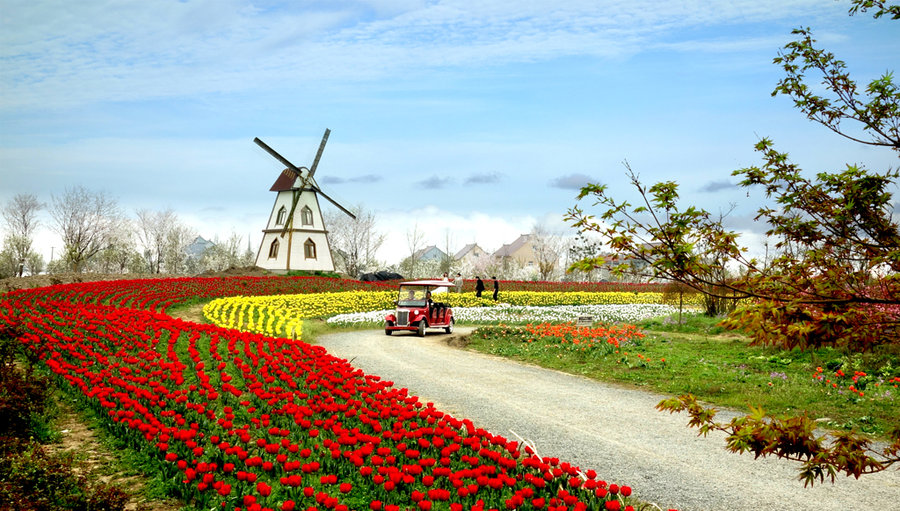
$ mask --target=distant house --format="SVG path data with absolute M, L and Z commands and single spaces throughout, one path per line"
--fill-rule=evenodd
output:
M 448 255 L 434 245 L 429 246 L 415 252 L 412 257 L 417 261 L 422 261 L 443 260 Z
M 207 240 L 200 236 L 197 236 L 185 249 L 185 253 L 189 259 L 198 260 L 202 257 L 204 252 L 211 247 L 216 246 L 214 242 Z
M 480 261 L 484 261 L 489 257 L 488 253 L 475 243 L 471 243 L 466 245 L 453 256 L 454 260 L 460 263 L 465 264 L 477 265 Z
M 500 263 L 507 264 L 515 260 L 521 267 L 529 267 L 537 265 L 537 261 L 532 244 L 531 234 L 523 234 L 510 244 L 506 244 L 492 254 L 492 257 Z

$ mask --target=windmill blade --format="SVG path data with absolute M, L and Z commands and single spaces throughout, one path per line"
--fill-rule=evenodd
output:
M 308 177 L 311 178 L 314 174 L 322 154 L 327 141 L 330 134 L 330 129 L 326 128 L 321 142 L 314 160 L 309 170 Z
M 295 166 L 289 161 L 274 150 L 257 137 L 258 138 L 254 138 L 254 142 L 277 160 L 293 171 L 299 177 L 303 177 L 300 169 Z M 322 149 L 320 147 L 320 154 Z
M 345 213 L 355 220 L 356 220 L 356 216 L 322 191 L 319 187 L 313 187 L 313 190 L 321 195 L 338 208 Z

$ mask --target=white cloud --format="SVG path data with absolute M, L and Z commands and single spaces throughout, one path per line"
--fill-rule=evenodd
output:
M 69 105 L 102 101 L 120 101 L 263 90 L 288 90 L 298 81 L 365 81 L 444 67 L 530 62 L 575 55 L 615 58 L 657 47 L 689 51 L 701 46 L 735 51 L 769 42 L 769 36 L 734 37 L 726 43 L 676 39 L 678 29 L 780 20 L 813 15 L 829 3 L 821 0 L 728 2 L 724 3 L 627 1 L 587 2 L 395 2 L 326 4 L 263 8 L 237 0 L 203 2 L 83 2 L 59 4 L 27 1 L 7 2 L 0 23 L 0 106 L 9 107 Z M 824 12 L 840 11 L 832 6 Z

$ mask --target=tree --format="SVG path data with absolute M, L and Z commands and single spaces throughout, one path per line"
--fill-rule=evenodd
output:
M 26 258 L 25 263 L 25 269 L 29 275 L 37 275 L 41 273 L 44 269 L 45 263 L 44 259 L 42 255 L 31 250 Z
M 10 250 L 9 256 L 16 262 L 16 275 L 21 277 L 26 267 L 26 262 L 29 258 L 33 259 L 35 254 L 32 250 L 33 234 L 39 223 L 37 214 L 45 206 L 38 201 L 37 197 L 31 194 L 17 194 L 0 211 L 4 219 L 7 229 L 7 233 L 4 245 L 4 250 Z
M 570 239 L 565 248 L 566 260 L 566 268 L 570 267 L 575 263 L 586 259 L 590 260 L 594 260 L 602 256 L 602 243 L 588 238 L 584 232 L 578 232 L 575 238 Z M 595 274 L 599 275 L 601 273 L 592 265 L 583 270 L 578 272 L 583 274 L 583 280 L 590 281 L 594 280 Z M 573 275 L 577 269 L 566 273 Z
M 163 268 L 166 273 L 173 274 L 182 274 L 187 272 L 188 255 L 186 249 L 197 236 L 196 230 L 181 224 L 175 224 L 167 231 L 165 243 L 165 248 L 163 252 L 164 264 Z
M 214 239 L 213 245 L 206 249 L 200 258 L 197 268 L 198 272 L 211 271 L 217 272 L 226 270 L 230 268 L 239 268 L 251 265 L 253 261 L 253 254 L 248 250 L 243 250 L 242 245 L 243 237 L 235 233 L 232 233 L 226 240 L 221 241 L 217 238 Z
M 173 210 L 169 209 L 161 211 L 152 211 L 145 209 L 137 210 L 137 232 L 148 266 L 150 273 L 160 273 L 169 233 L 178 223 L 178 219 Z
M 402 261 L 400 265 L 402 272 L 412 278 L 419 277 L 419 267 L 421 262 L 417 258 L 417 252 L 423 248 L 424 243 L 425 233 L 420 230 L 416 222 L 413 227 L 406 233 L 408 247 L 410 254 L 407 258 Z
M 539 223 L 532 228 L 530 235 L 531 243 L 536 262 L 538 266 L 539 280 L 546 281 L 550 279 L 557 267 L 563 247 L 562 237 L 557 233 L 552 232 L 545 224 Z
M 451 234 L 449 230 L 446 230 L 445 233 L 443 254 L 440 259 L 440 265 L 439 270 L 441 275 L 446 274 L 450 275 L 451 271 L 453 271 L 455 262 L 454 255 L 455 250 L 450 249 L 453 243 Z
M 365 210 L 361 203 L 350 209 L 356 217 L 355 219 L 341 212 L 332 212 L 326 213 L 326 223 L 329 227 L 328 237 L 340 270 L 345 274 L 351 277 L 357 277 L 361 274 L 374 269 L 377 265 L 376 253 L 384 241 L 385 235 L 376 230 L 376 218 L 373 212 Z
M 135 246 L 133 224 L 128 218 L 118 218 L 112 225 L 105 238 L 104 247 L 86 264 L 89 271 L 100 273 L 125 273 L 130 263 L 138 253 Z
M 738 244 L 738 234 L 725 228 L 722 219 L 696 207 L 679 208 L 676 182 L 662 182 L 646 188 L 629 168 L 630 176 L 644 203 L 636 207 L 614 198 L 603 185 L 589 185 L 582 189 L 579 200 L 589 196 L 608 208 L 600 217 L 608 224 L 602 225 L 576 206 L 567 215 L 580 230 L 600 232 L 614 249 L 645 261 L 653 276 L 681 282 L 712 297 L 746 299 L 743 306 L 731 314 L 725 325 L 750 330 L 756 343 L 803 348 L 828 345 L 864 350 L 882 343 L 900 343 L 900 230 L 892 215 L 892 190 L 900 173 L 896 170 L 875 172 L 852 164 L 837 172 L 821 172 L 811 179 L 789 160 L 787 154 L 776 151 L 772 141 L 764 137 L 755 147 L 763 156 L 764 164 L 734 171 L 749 192 L 760 187 L 771 204 L 759 208 L 756 220 L 768 225 L 766 234 L 775 241 L 776 257 L 764 264 L 747 256 L 747 250 Z M 890 72 L 872 81 L 862 94 L 842 63 L 832 54 L 816 48 L 809 29 L 797 29 L 798 40 L 789 43 L 774 61 L 783 67 L 787 76 L 779 82 L 773 93 L 789 95 L 808 117 L 841 135 L 862 143 L 900 151 L 900 95 Z M 809 70 L 822 74 L 827 97 L 805 83 Z M 730 280 L 718 279 L 716 270 L 730 265 L 739 269 L 740 277 Z M 877 5 L 881 12 L 896 13 L 895 8 L 857 0 L 853 12 Z M 585 268 L 602 262 L 596 259 L 579 262 L 575 267 Z
M 102 192 L 92 192 L 81 186 L 67 188 L 61 196 L 53 196 L 50 213 L 55 223 L 53 228 L 62 238 L 64 249 L 63 259 L 69 269 L 76 272 L 84 271 L 87 261 L 107 246 L 107 241 L 121 217 L 117 202 Z
M 728 292 L 745 299 L 745 304 L 731 315 L 725 325 L 749 330 L 755 342 L 788 348 L 832 345 L 861 351 L 882 343 L 900 343 L 900 226 L 894 221 L 891 190 L 900 176 L 897 170 L 874 172 L 851 164 L 837 172 L 820 172 L 810 179 L 782 153 L 775 150 L 771 140 L 763 138 L 755 147 L 763 156 L 763 165 L 734 171 L 745 188 L 761 187 L 770 204 L 759 208 L 756 219 L 765 223 L 779 253 L 770 261 L 759 262 L 746 256 L 746 249 L 739 246 L 737 234 L 724 228 L 722 220 L 699 208 L 679 208 L 676 182 L 662 182 L 645 189 L 635 174 L 630 175 L 644 202 L 638 207 L 613 199 L 603 186 L 588 185 L 578 199 L 591 196 L 608 208 L 600 217 L 609 224 L 603 225 L 575 206 L 567 215 L 581 229 L 602 233 L 615 248 L 645 260 L 653 273 L 720 298 Z M 808 28 L 793 31 L 799 38 L 785 46 L 774 60 L 787 73 L 772 93 L 790 96 L 798 109 L 833 132 L 856 142 L 900 152 L 900 94 L 890 72 L 870 82 L 862 94 L 847 72 L 845 64 L 832 54 L 817 48 Z M 808 417 L 774 418 L 757 409 L 726 424 L 714 423 L 715 410 L 702 408 L 691 395 L 659 402 L 658 409 L 691 414 L 690 426 L 698 427 L 702 435 L 716 429 L 726 433 L 728 448 L 734 452 L 752 452 L 757 457 L 773 456 L 802 462 L 800 477 L 807 485 L 843 473 L 857 477 L 883 470 L 900 461 L 900 426 L 891 433 L 891 444 L 880 451 L 873 450 L 868 439 L 853 431 L 815 437 L 815 422 Z M 875 8 L 875 19 L 885 14 L 900 20 L 900 6 L 886 6 L 880 1 L 853 0 L 850 15 Z M 726 263 L 739 267 L 742 275 L 731 281 L 715 282 L 711 266 Z M 824 95 L 818 94 L 819 87 L 807 85 L 805 73 L 814 71 L 823 77 Z M 596 259 L 579 262 L 577 267 L 598 263 Z

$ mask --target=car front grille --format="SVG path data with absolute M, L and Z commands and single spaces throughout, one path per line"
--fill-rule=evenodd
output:
M 409 311 L 405 310 L 398 310 L 396 315 L 397 321 L 397 326 L 408 326 L 409 318 Z

